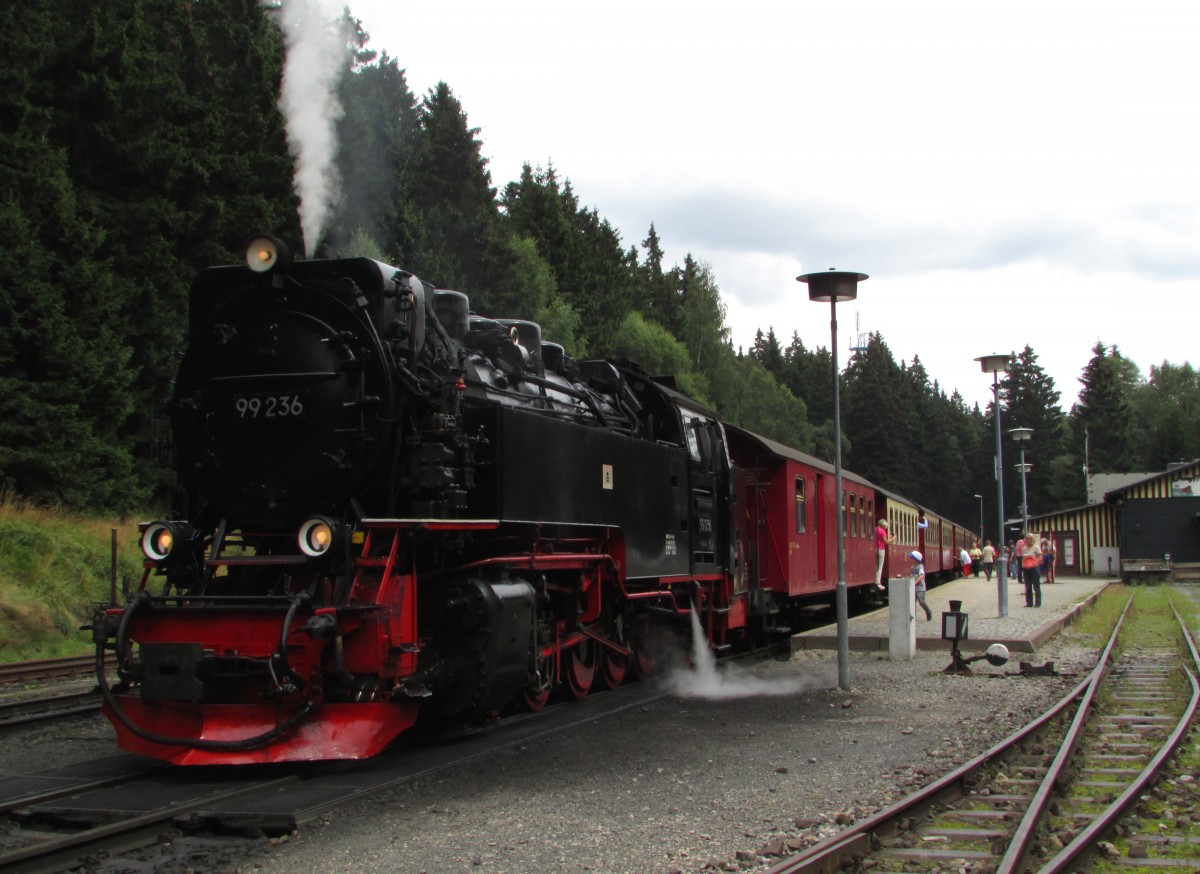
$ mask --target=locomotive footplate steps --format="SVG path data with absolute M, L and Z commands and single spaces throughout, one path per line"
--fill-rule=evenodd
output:
M 935 616 L 948 609 L 950 601 L 962 601 L 962 611 L 970 615 L 970 638 L 958 642 L 959 649 L 981 652 L 993 643 L 1001 643 L 1013 652 L 1033 653 L 1077 616 L 1109 583 L 1110 579 L 1060 576 L 1056 583 L 1042 585 L 1042 606 L 1034 608 L 1020 606 L 1024 588 L 1019 582 L 1009 581 L 1009 617 L 998 618 L 995 586 L 981 578 L 963 578 L 929 589 L 926 600 Z M 849 649 L 859 651 L 889 651 L 888 607 L 878 609 L 852 618 L 849 622 Z M 836 626 L 828 625 L 793 635 L 791 642 L 792 649 L 836 649 Z M 942 639 L 940 624 L 918 616 L 915 621 L 917 649 L 949 652 L 948 643 Z

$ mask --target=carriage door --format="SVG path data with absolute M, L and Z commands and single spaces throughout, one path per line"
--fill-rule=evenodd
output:
M 681 412 L 689 454 L 690 502 L 690 520 L 692 551 L 692 570 L 694 574 L 712 573 L 732 566 L 729 556 L 728 518 L 729 508 L 729 463 L 720 426 L 713 420 L 683 408 Z

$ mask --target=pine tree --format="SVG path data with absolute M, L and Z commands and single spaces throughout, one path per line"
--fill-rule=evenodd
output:
M 832 358 L 829 350 L 822 347 L 812 351 L 807 350 L 795 331 L 791 343 L 784 354 L 784 375 L 782 381 L 794 395 L 805 403 L 809 419 L 814 424 L 831 423 L 833 414 L 832 367 Z
M 1130 412 L 1130 406 L 1136 384 L 1136 371 L 1117 349 L 1098 342 L 1093 349 L 1093 357 L 1085 367 L 1080 380 L 1083 386 L 1078 401 L 1071 411 L 1076 440 L 1085 440 L 1086 455 L 1081 451 L 1090 473 L 1128 472 L 1137 459 L 1134 444 L 1134 429 Z
M 1143 471 L 1165 470 L 1170 462 L 1200 459 L 1200 376 L 1190 364 L 1176 365 L 1164 361 L 1160 366 L 1151 366 L 1149 381 L 1135 390 L 1131 406 L 1134 420 L 1141 424 L 1142 437 L 1138 440 L 1140 462 L 1136 466 Z
M 343 186 L 329 234 L 330 245 L 336 248 L 357 232 L 366 232 L 399 267 L 412 265 L 421 235 L 421 215 L 410 198 L 414 162 L 420 135 L 420 116 L 416 97 L 409 88 L 397 61 L 384 52 L 376 63 L 362 64 L 344 80 L 341 92 L 344 115 L 339 125 L 337 166 Z
M 685 257 L 684 266 L 672 269 L 672 276 L 676 287 L 680 289 L 682 323 L 678 335 L 691 354 L 693 367 L 703 373 L 712 373 L 721 360 L 721 349 L 727 345 L 729 329 L 725 324 L 725 310 L 716 281 L 708 264 L 696 261 L 689 252 Z
M 675 294 L 669 273 L 663 268 L 664 252 L 654 224 L 652 222 L 647 238 L 640 243 L 646 253 L 645 258 L 638 270 L 640 309 L 645 315 L 673 333 L 678 334 L 682 326 L 678 300 Z
M 1054 462 L 1066 453 L 1065 430 L 1065 416 L 1059 404 L 1061 393 L 1055 388 L 1053 380 L 1038 363 L 1038 356 L 1027 344 L 1022 351 L 1013 357 L 1009 369 L 1001 380 L 1004 402 L 1002 421 L 1006 433 L 1001 436 L 1008 443 L 1003 449 L 1004 457 L 1012 463 L 1006 464 L 1005 496 L 1014 496 L 1011 506 L 1015 507 L 1020 502 L 1022 478 L 1016 468 L 1022 444 L 1013 441 L 1010 436 L 1012 429 L 1027 428 L 1032 429 L 1031 439 L 1023 444 L 1027 463 L 1035 465 L 1025 478 L 1025 488 L 1031 510 L 1038 514 L 1051 512 L 1076 503 L 1076 482 L 1070 481 L 1069 470 L 1075 466 L 1055 467 Z
M 536 241 L 539 254 L 553 271 L 561 299 L 576 311 L 586 327 L 590 355 L 612 354 L 619 348 L 621 323 L 637 299 L 637 278 L 629 268 L 629 259 L 615 230 L 593 209 L 580 208 L 569 181 L 560 186 L 554 168 L 534 170 L 525 165 L 520 181 L 507 185 L 502 200 L 506 228 L 512 233 L 531 237 Z
M 911 379 L 896 363 L 888 346 L 878 333 L 872 333 L 865 350 L 854 357 L 845 371 L 841 393 L 842 429 L 850 444 L 849 452 L 844 455 L 844 463 L 858 473 L 887 488 L 916 497 L 913 487 L 920 487 L 920 480 L 913 472 L 913 461 L 921 457 L 924 445 L 924 426 L 916 402 L 916 393 Z
M 760 363 L 771 374 L 781 381 L 785 379 L 787 369 L 783 350 L 775 334 L 773 328 L 769 328 L 765 338 L 760 329 L 756 332 L 755 341 L 749 356 Z
M 488 270 L 500 244 L 496 195 L 478 137 L 479 129 L 469 127 L 466 112 L 447 84 L 441 81 L 422 101 L 420 132 L 413 168 L 410 197 L 423 225 L 405 266 L 440 287 L 461 289 L 475 296 L 490 286 Z

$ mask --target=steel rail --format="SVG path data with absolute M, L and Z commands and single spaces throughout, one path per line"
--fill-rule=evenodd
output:
M 178 816 L 210 806 L 215 802 L 283 786 L 300 780 L 299 775 L 290 775 L 226 790 L 219 791 L 98 826 L 74 833 L 40 840 L 32 845 L 0 851 L 0 870 L 16 870 L 29 871 L 32 864 L 39 870 L 52 870 L 48 867 L 64 864 L 69 868 L 75 867 L 85 850 L 107 840 L 111 840 L 148 827 L 157 827 L 172 821 Z
M 1074 706 L 1078 714 L 1081 699 L 1091 700 L 1089 693 L 1102 675 L 1115 644 L 1118 631 L 1132 602 L 1130 597 L 1097 664 L 1086 678 L 1055 704 L 1029 723 L 979 755 L 909 796 L 879 811 L 847 829 L 830 836 L 767 869 L 766 874 L 796 874 L 803 871 L 812 874 L 833 874 L 842 870 L 855 859 L 870 853 L 874 844 L 896 833 L 901 819 L 922 813 L 938 802 L 963 795 L 968 781 L 988 766 L 1000 761 L 1010 754 L 1022 743 L 1040 732 L 1051 722 L 1061 717 Z
M 1189 702 L 1171 734 L 1141 772 L 1119 796 L 1064 848 L 1038 870 L 1038 874 L 1057 874 L 1072 868 L 1082 859 L 1090 854 L 1098 843 L 1156 779 L 1163 766 L 1183 741 L 1200 705 L 1200 689 L 1195 672 L 1184 667 L 1191 691 Z M 1191 655 L 1193 668 L 1200 671 L 1200 658 L 1191 633 L 1172 603 L 1172 609 L 1181 629 Z
M 100 710 L 100 697 L 96 691 L 90 691 L 0 703 L 0 730 L 8 728 L 72 716 L 95 713 Z
M 995 874 L 1020 874 L 1033 846 L 1036 830 L 1042 821 L 1055 791 L 1060 784 L 1079 744 L 1101 682 L 1111 666 L 1112 655 L 1133 600 L 1132 595 L 1126 602 L 1105 648 L 1088 678 L 1086 689 L 1066 734 L 1019 824 L 1003 856 L 997 865 Z
M 1055 704 L 1032 721 L 979 755 L 909 796 L 875 813 L 846 830 L 833 835 L 767 869 L 766 874 L 794 874 L 801 871 L 829 874 L 843 870 L 853 857 L 863 855 L 869 851 L 872 840 L 895 833 L 898 819 L 913 815 L 946 798 L 960 795 L 967 781 L 986 766 L 1002 758 L 1023 742 L 1041 731 L 1075 704 L 1090 682 L 1089 675 Z
M 86 673 L 94 668 L 95 661 L 92 655 L 70 656 L 15 662 L 0 664 L 0 683 L 9 683 Z

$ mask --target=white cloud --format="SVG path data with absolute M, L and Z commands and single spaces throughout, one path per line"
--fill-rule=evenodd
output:
M 356 0 L 351 6 L 378 47 L 397 58 L 418 96 L 442 79 L 452 86 L 482 138 L 496 184 L 517 178 L 522 163 L 554 164 L 580 197 L 617 225 L 627 246 L 641 241 L 654 221 L 672 264 L 689 252 L 711 264 L 724 296 L 735 343 L 749 345 L 756 329 L 773 325 L 784 343 L 796 329 L 809 347 L 828 344 L 828 312 L 809 302 L 795 275 L 832 266 L 871 274 L 855 304 L 839 307 L 840 357 L 844 362 L 856 311 L 864 331 L 880 331 L 899 359 L 919 353 L 931 377 L 972 401 L 986 402 L 991 387 L 972 358 L 1031 345 L 1070 407 L 1095 341 L 1115 343 L 1140 366 L 1194 358 L 1191 321 L 1200 287 L 1200 104 L 1194 99 L 1200 56 L 1193 48 L 1200 8 L 1167 0 L 1140 3 L 1023 0 L 992 6 L 944 0 L 747 1 L 735 6 L 692 0 L 582 2 L 454 0 L 435 5 Z

